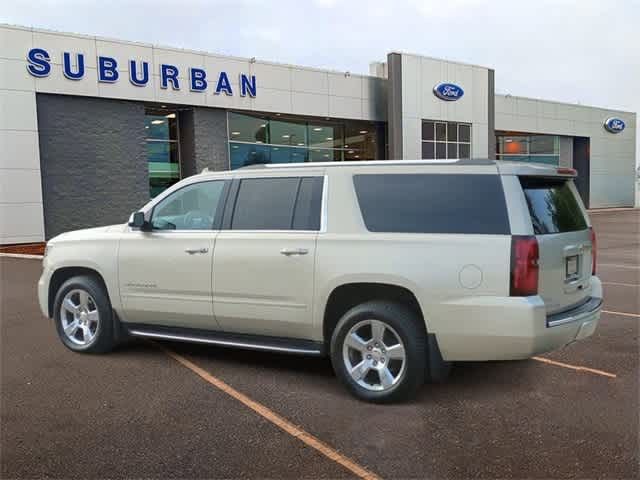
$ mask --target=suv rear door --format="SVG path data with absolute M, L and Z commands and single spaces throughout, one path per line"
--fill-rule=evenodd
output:
M 234 180 L 223 219 L 223 227 L 216 239 L 213 272 L 213 300 L 216 319 L 223 331 L 296 338 L 307 338 L 311 331 L 316 242 L 321 225 L 321 208 L 324 177 L 321 172 L 312 173 L 305 170 L 305 175 L 296 175 L 244 177 Z
M 552 313 L 568 309 L 585 301 L 590 296 L 590 280 L 592 273 L 592 247 L 590 227 L 587 216 L 572 179 L 564 176 L 519 175 L 519 180 L 526 202 L 531 224 L 539 246 L 539 275 L 538 292 L 545 302 L 547 313 Z

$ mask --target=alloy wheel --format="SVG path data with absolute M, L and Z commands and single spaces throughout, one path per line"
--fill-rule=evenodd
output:
M 362 387 L 371 391 L 386 391 L 394 387 L 399 381 L 404 373 L 407 360 L 404 344 L 396 331 L 382 320 L 368 319 L 359 322 L 351 328 L 344 339 L 343 348 L 343 358 L 346 369 L 353 380 Z
M 75 289 L 68 292 L 65 296 L 61 304 L 60 315 L 62 325 L 62 329 L 66 337 L 75 344 L 81 346 L 89 345 L 94 339 L 97 333 L 99 326 L 100 318 L 96 303 L 92 297 L 87 291 L 79 289 Z

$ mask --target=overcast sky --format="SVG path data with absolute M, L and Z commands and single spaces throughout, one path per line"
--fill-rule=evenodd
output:
M 488 66 L 496 70 L 496 92 L 640 112 L 640 0 L 448 0 L 444 1 L 422 0 L 174 0 L 99 1 L 63 0 L 15 0 L 4 2 L 0 13 L 1 22 L 117 38 L 309 66 L 367 73 L 369 61 L 384 61 L 388 51 L 396 50 Z

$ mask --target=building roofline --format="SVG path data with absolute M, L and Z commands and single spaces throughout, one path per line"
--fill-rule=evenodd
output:
M 398 50 L 394 50 L 389 52 L 389 54 L 396 54 L 424 58 L 437 61 L 451 63 L 464 66 L 480 68 L 490 70 L 494 70 L 494 67 L 490 66 L 486 66 L 472 63 L 459 61 L 441 57 L 435 57 L 427 55 L 420 54 L 408 52 Z
M 496 92 L 495 96 L 498 96 L 513 99 L 519 99 L 549 103 L 561 105 L 566 105 L 579 107 L 591 109 L 597 109 L 628 114 L 631 115 L 637 116 L 637 112 L 594 105 L 587 105 L 574 102 L 565 102 L 558 100 L 550 100 L 542 98 L 514 95 L 507 93 L 500 93 Z
M 129 45 L 157 49 L 167 50 L 178 53 L 201 55 L 209 57 L 220 57 L 231 60 L 245 62 L 251 62 L 252 58 L 243 57 L 201 50 L 196 50 L 146 42 L 72 32 L 6 23 L 0 23 L 0 28 L 4 28 L 71 37 L 88 40 L 111 42 L 123 45 Z M 265 65 L 339 75 L 350 76 L 365 79 L 388 80 L 382 77 L 342 70 L 321 68 L 260 59 L 255 59 L 255 63 Z M 552 100 L 536 97 L 532 97 L 496 92 L 496 96 L 516 99 L 520 99 L 587 108 L 623 113 L 637 117 L 637 112 L 633 111 L 594 105 L 587 105 L 574 102 L 568 102 L 557 100 Z M 393 49 L 389 54 L 405 55 L 437 61 L 442 61 L 464 66 L 493 70 L 493 68 L 476 64 L 408 52 Z
M 198 50 L 132 40 L 79 33 L 34 27 L 29 27 L 21 25 L 4 23 L 0 23 L 0 28 L 6 28 L 49 34 L 74 37 L 80 39 L 109 42 L 155 49 L 169 50 L 178 53 L 182 53 L 200 55 L 211 57 L 222 57 L 226 59 L 245 62 L 251 62 L 253 57 L 242 57 L 202 50 Z M 322 73 L 344 75 L 366 79 L 387 80 L 378 76 L 352 72 L 345 70 L 329 69 L 274 61 L 255 58 L 255 63 L 265 65 L 311 71 Z

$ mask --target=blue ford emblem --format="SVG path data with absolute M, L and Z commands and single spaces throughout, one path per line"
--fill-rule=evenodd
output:
M 446 101 L 455 101 L 460 99 L 464 94 L 464 90 L 460 87 L 454 84 L 448 83 L 440 83 L 435 86 L 433 90 L 435 95 L 439 98 Z
M 604 121 L 604 126 L 606 130 L 612 133 L 619 133 L 624 130 L 626 125 L 624 121 L 618 118 L 612 117 Z

